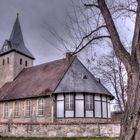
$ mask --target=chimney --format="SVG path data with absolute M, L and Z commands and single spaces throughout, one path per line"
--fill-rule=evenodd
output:
M 96 79 L 100 84 L 101 82 L 100 78 L 96 78 Z
M 72 52 L 67 52 L 66 55 L 66 59 L 69 60 L 70 60 L 72 56 Z

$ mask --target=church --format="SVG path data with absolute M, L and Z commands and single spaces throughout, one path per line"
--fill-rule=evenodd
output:
M 109 122 L 111 118 L 110 101 L 114 99 L 114 96 L 104 87 L 100 81 L 95 78 L 81 62 L 76 55 L 71 55 L 71 53 L 67 53 L 65 58 L 34 66 L 33 63 L 35 58 L 25 45 L 18 15 L 17 16 L 9 40 L 5 40 L 5 41 L 0 51 L 0 124 L 7 126 L 7 130 L 9 133 L 12 131 L 10 127 L 15 124 L 30 125 L 30 126 L 35 125 L 42 124 L 46 125 L 50 124 L 54 125 L 63 124 L 63 125 L 80 124 L 84 123 L 87 124 L 105 122 Z

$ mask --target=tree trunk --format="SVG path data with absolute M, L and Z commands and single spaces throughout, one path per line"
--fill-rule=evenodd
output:
M 140 72 L 136 72 L 136 71 L 128 75 L 128 89 L 127 87 L 128 100 L 125 109 L 122 119 L 121 124 L 121 131 L 120 140 L 140 140 Z

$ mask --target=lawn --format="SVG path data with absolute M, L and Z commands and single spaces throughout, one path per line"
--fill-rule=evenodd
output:
M 1 137 L 0 140 L 119 140 L 116 138 L 98 138 L 100 137 L 96 138 L 27 138 L 19 137 L 21 138 L 9 137 Z

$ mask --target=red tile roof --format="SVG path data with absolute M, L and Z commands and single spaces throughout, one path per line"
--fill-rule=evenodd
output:
M 12 82 L 6 83 L 0 90 L 0 101 L 11 100 L 21 99 L 25 98 L 38 97 L 50 95 L 55 89 L 59 82 L 62 78 L 65 73 L 74 59 L 74 56 L 71 60 L 65 59 L 58 60 L 47 63 L 32 67 L 24 69 L 21 72 L 16 79 Z

